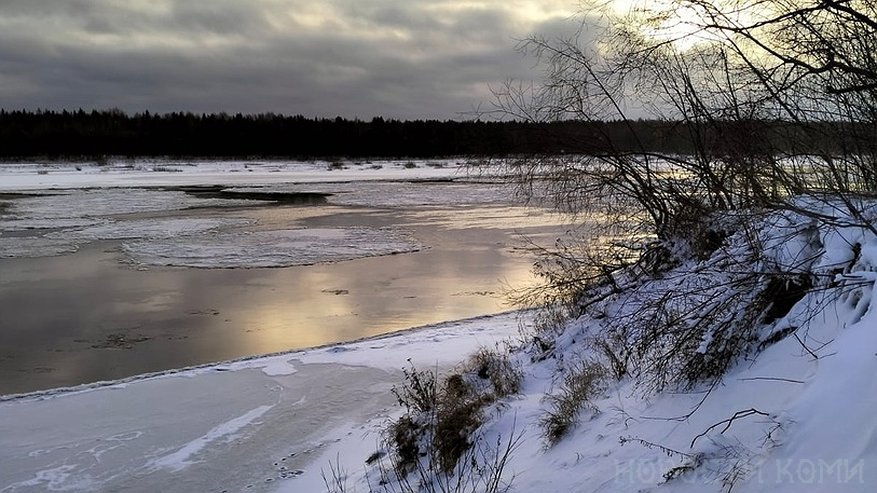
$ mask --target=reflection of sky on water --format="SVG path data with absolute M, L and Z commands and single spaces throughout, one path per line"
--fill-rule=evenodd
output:
M 531 260 L 510 253 L 516 241 L 514 230 L 495 228 L 503 219 L 521 216 L 523 209 L 506 207 L 459 210 L 432 209 L 408 214 L 334 208 L 325 208 L 331 215 L 286 213 L 282 207 L 245 212 L 258 217 L 261 226 L 276 224 L 326 227 L 343 225 L 400 226 L 431 247 L 421 252 L 286 269 L 153 269 L 141 272 L 118 264 L 113 242 L 91 244 L 75 254 L 56 258 L 0 260 L 0 266 L 0 394 L 97 381 L 251 355 L 349 340 L 425 324 L 508 310 L 501 293 L 505 285 L 522 286 L 530 281 Z M 510 226 L 538 235 L 564 229 L 548 218 Z M 478 218 L 487 218 L 491 227 Z
M 518 206 L 498 206 L 494 207 L 470 207 L 422 209 L 399 213 L 412 225 L 431 225 L 454 229 L 467 229 L 471 228 L 513 230 L 538 227 L 551 226 L 561 227 L 569 224 L 569 218 L 562 214 L 543 209 L 530 208 Z

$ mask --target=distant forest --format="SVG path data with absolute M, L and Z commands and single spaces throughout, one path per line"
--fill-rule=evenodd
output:
M 403 121 L 375 118 L 371 120 L 319 119 L 271 114 L 246 115 L 174 113 L 161 114 L 141 113 L 130 115 L 118 110 L 96 111 L 0 111 L 0 158 L 91 158 L 104 156 L 153 157 L 277 157 L 300 158 L 361 157 L 440 157 L 444 156 L 578 153 L 591 154 L 614 150 L 686 154 L 694 151 L 692 142 L 704 143 L 703 128 L 677 122 L 658 121 L 600 122 L 567 121 L 538 123 L 507 121 L 441 121 L 427 120 Z M 788 124 L 752 121 L 725 126 L 712 124 L 708 129 L 719 149 L 725 133 L 739 137 L 743 133 L 758 140 L 774 134 L 775 145 L 788 147 L 792 141 L 814 143 L 814 136 L 836 134 L 812 129 L 789 132 Z

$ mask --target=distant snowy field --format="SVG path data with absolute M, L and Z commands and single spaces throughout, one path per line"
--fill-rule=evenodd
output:
M 15 191 L 78 188 L 113 187 L 153 187 L 158 186 L 264 184 L 296 182 L 297 183 L 343 181 L 431 179 L 460 176 L 460 169 L 465 163 L 463 159 L 425 160 L 386 160 L 375 162 L 364 160 L 342 161 L 311 161 L 219 160 L 215 161 L 201 160 L 192 161 L 178 160 L 139 160 L 112 160 L 105 164 L 64 162 L 14 162 L 0 163 L 0 191 Z

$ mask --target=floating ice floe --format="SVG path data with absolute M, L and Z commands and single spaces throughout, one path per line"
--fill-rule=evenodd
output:
M 25 237 L 3 236 L 0 239 L 0 258 L 9 258 L 24 257 L 28 258 L 56 256 L 74 253 L 79 250 L 79 245 L 65 240 L 47 238 L 43 237 Z
M 159 239 L 202 234 L 223 228 L 250 225 L 255 221 L 241 218 L 208 218 L 185 217 L 181 218 L 159 218 L 112 221 L 105 220 L 92 226 L 81 229 L 71 229 L 54 232 L 38 236 L 0 236 L 0 258 L 10 258 L 19 257 L 32 258 L 64 255 L 77 252 L 80 246 L 94 241 L 132 239 Z
M 389 230 L 364 228 L 317 228 L 267 231 L 218 233 L 213 235 L 193 236 L 160 240 L 141 241 L 123 244 L 123 249 L 135 264 L 205 268 L 239 268 L 280 267 L 350 260 L 360 258 L 418 251 L 422 246 L 404 235 Z
M 14 226 L 19 229 L 29 221 L 31 226 L 37 225 L 42 228 L 59 228 L 85 225 L 84 222 L 105 216 L 124 214 L 171 211 L 197 207 L 210 207 L 251 205 L 253 201 L 193 197 L 185 192 L 173 190 L 132 189 L 122 189 L 64 190 L 45 194 L 22 197 L 9 201 L 11 208 L 4 218 L 0 219 L 0 229 L 7 230 Z
M 86 242 L 104 240 L 151 238 L 169 238 L 203 233 L 221 228 L 251 225 L 256 221 L 242 218 L 160 218 L 140 219 L 111 222 L 81 229 L 69 230 L 47 234 L 46 238 L 59 239 L 76 242 Z

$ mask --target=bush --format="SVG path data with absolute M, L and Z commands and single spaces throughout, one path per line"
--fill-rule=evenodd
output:
M 483 417 L 483 408 L 493 400 L 489 394 L 477 394 L 472 387 L 460 374 L 453 374 L 446 379 L 444 383 L 434 417 L 434 431 L 430 442 L 432 460 L 437 460 L 440 471 L 447 474 L 452 472 L 463 455 L 473 444 L 470 440 L 470 436 L 481 425 Z
M 157 172 L 182 172 L 183 170 L 181 169 L 167 166 L 157 165 L 158 166 L 153 166 L 152 171 Z
M 347 169 L 347 167 L 342 160 L 335 160 L 328 163 L 327 168 L 328 171 L 332 171 L 341 170 Z
M 490 350 L 486 348 L 481 348 L 468 359 L 464 366 L 464 372 L 476 375 L 479 379 L 488 381 L 491 387 L 488 392 L 492 394 L 492 399 L 495 400 L 519 393 L 523 376 L 520 370 L 510 361 L 508 353 L 497 350 Z
M 392 452 L 390 461 L 397 476 L 402 477 L 413 471 L 423 472 L 424 467 L 436 474 L 450 476 L 460 467 L 466 468 L 465 460 L 471 460 L 473 452 L 483 456 L 486 450 L 472 451 L 479 438 L 477 431 L 483 422 L 485 409 L 500 399 L 519 392 L 522 379 L 521 371 L 513 365 L 506 353 L 482 348 L 461 365 L 460 369 L 439 380 L 435 372 L 413 368 L 403 369 L 404 381 L 392 390 L 406 413 L 385 430 L 384 441 Z
M 582 410 L 590 406 L 593 412 L 598 410 L 589 403 L 600 389 L 601 382 L 606 372 L 602 366 L 593 362 L 577 364 L 567 370 L 558 391 L 544 397 L 550 407 L 540 421 L 544 436 L 549 446 L 555 445 L 574 427 Z
M 445 473 L 451 472 L 459 459 L 472 444 L 468 436 L 481 425 L 483 407 L 493 400 L 486 395 L 476 394 L 470 384 L 466 382 L 461 374 L 455 373 L 446 377 L 438 387 L 435 372 L 407 368 L 404 372 L 404 382 L 392 391 L 407 412 L 389 427 L 386 439 L 392 447 L 400 470 L 411 471 L 423 455 L 428 455 L 437 462 L 439 470 Z
M 437 400 L 436 373 L 428 370 L 418 370 L 414 367 L 410 368 L 403 368 L 403 382 L 398 386 L 393 387 L 392 392 L 396 398 L 400 406 L 404 407 L 409 415 L 413 414 L 418 415 L 427 414 L 435 409 Z

